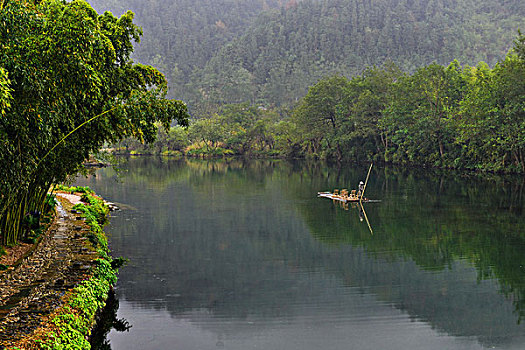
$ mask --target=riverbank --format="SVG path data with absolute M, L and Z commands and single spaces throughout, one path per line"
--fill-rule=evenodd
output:
M 0 274 L 0 349 L 55 349 L 70 348 L 89 349 L 88 337 L 94 324 L 97 311 L 104 306 L 110 288 L 116 281 L 116 264 L 108 255 L 107 243 L 101 228 L 106 220 L 107 208 L 99 198 L 91 195 L 83 196 L 89 203 L 79 204 L 81 196 L 73 194 L 58 196 L 59 202 L 55 219 L 38 245 L 31 254 L 10 266 L 8 270 Z

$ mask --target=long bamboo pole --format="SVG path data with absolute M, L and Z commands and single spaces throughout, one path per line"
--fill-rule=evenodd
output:
M 110 112 L 119 107 L 117 106 L 116 106 L 97 115 L 84 122 L 75 128 L 71 131 L 52 147 L 38 162 L 35 168 L 35 170 L 39 168 L 38 167 L 46 157 L 68 137 L 79 129 L 93 120 L 98 118 L 105 114 Z
M 364 197 L 364 193 L 366 189 L 367 183 L 369 179 L 370 174 L 373 164 L 374 163 L 371 163 L 367 176 L 365 182 L 363 190 L 361 194 L 360 201 L 360 205 L 362 202 L 362 198 Z

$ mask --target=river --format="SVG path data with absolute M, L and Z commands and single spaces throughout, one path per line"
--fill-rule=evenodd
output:
M 146 157 L 120 160 L 118 171 L 110 168 L 96 170 L 96 176 L 78 179 L 77 184 L 88 185 L 108 200 L 119 203 L 123 209 L 113 213 L 106 230 L 113 255 L 130 259 L 121 270 L 116 289 L 119 305 L 117 316 L 132 325 L 126 332 L 110 331 L 106 340 L 112 350 L 215 349 L 325 349 L 525 349 L 525 325 L 520 323 L 525 313 L 525 247 L 524 178 L 456 174 L 450 171 L 414 170 L 374 167 L 366 191 L 367 196 L 381 202 L 365 203 L 362 210 L 355 206 L 343 207 L 315 194 L 319 191 L 356 187 L 366 176 L 367 166 L 332 167 L 318 163 L 275 161 L 173 160 Z

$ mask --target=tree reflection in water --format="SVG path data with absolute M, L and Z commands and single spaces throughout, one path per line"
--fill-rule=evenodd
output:
M 524 188 L 523 179 L 497 176 L 490 178 L 425 170 L 373 169 L 367 191 L 369 197 L 383 200 L 366 206 L 367 220 L 360 221 L 359 213 L 347 212 L 327 201 L 316 197 L 316 192 L 355 186 L 366 174 L 367 167 L 349 166 L 340 168 L 309 162 L 169 160 L 143 158 L 122 163 L 122 183 L 116 186 L 109 168 L 83 182 L 110 200 L 124 203 L 136 208 L 136 212 L 122 211 L 107 229 L 111 231 L 110 244 L 117 254 L 130 258 L 131 264 L 121 270 L 119 294 L 133 305 L 151 308 L 150 300 L 160 300 L 156 307 L 164 309 L 174 317 L 187 317 L 205 309 L 209 318 L 236 320 L 291 320 L 313 309 L 302 301 L 309 300 L 311 306 L 338 305 L 334 310 L 321 310 L 346 317 L 351 310 L 347 308 L 350 291 L 372 296 L 380 303 L 390 305 L 446 334 L 461 337 L 474 337 L 486 346 L 503 345 L 525 335 L 523 327 L 518 325 L 525 311 L 525 249 Z M 202 322 L 200 327 L 220 327 L 220 323 Z M 368 219 L 374 232 L 365 224 Z
M 123 318 L 119 319 L 117 317 L 117 313 L 119 306 L 119 301 L 113 289 L 108 295 L 108 299 L 106 303 L 106 307 L 102 310 L 98 316 L 98 320 L 97 324 L 93 330 L 90 338 L 91 350 L 111 350 L 111 345 L 107 337 L 110 331 L 114 330 L 118 332 L 127 332 L 132 327 L 127 320 Z

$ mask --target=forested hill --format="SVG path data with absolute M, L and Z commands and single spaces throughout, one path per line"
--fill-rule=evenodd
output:
M 457 58 L 460 63 L 474 65 L 481 61 L 493 65 L 507 53 L 519 28 L 525 29 L 525 2 L 521 0 L 313 0 L 164 0 L 91 0 L 94 7 L 100 11 L 107 9 L 119 14 L 130 8 L 136 15 L 136 22 L 144 28 L 144 36 L 134 55 L 134 59 L 157 67 L 166 74 L 171 88 L 171 95 L 186 101 L 194 114 L 209 114 L 219 104 L 249 101 L 267 105 L 283 105 L 304 96 L 308 88 L 321 78 L 333 73 L 341 73 L 348 76 L 361 73 L 366 66 L 381 65 L 388 60 L 399 65 L 403 70 L 412 72 L 417 68 L 433 62 L 446 64 Z
M 142 27 L 144 32 L 140 44 L 135 47 L 134 59 L 141 62 L 154 65 L 166 75 L 171 87 L 171 95 L 181 97 L 189 97 L 184 92 L 183 86 L 187 84 L 193 71 L 200 71 L 223 45 L 241 36 L 261 12 L 287 5 L 280 0 L 152 0 L 147 1 L 139 0 L 87 0 L 100 13 L 109 10 L 118 16 L 128 10 L 134 11 L 136 23 Z
M 417 1 L 403 0 L 324 0 L 320 1 L 305 1 L 290 9 L 261 16 L 245 35 L 223 49 L 208 64 L 206 68 L 195 82 L 201 82 L 201 88 L 210 102 L 235 102 L 255 100 L 278 104 L 286 103 L 304 95 L 308 87 L 322 77 L 335 72 L 350 75 L 361 73 L 365 66 L 380 65 L 389 59 L 406 71 L 413 71 L 418 67 L 434 62 L 446 64 L 457 58 L 462 64 L 476 65 L 481 60 L 493 65 L 506 54 L 519 27 L 525 27 L 525 2 L 521 0 L 444 0 L 440 1 L 428 0 Z

